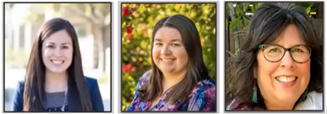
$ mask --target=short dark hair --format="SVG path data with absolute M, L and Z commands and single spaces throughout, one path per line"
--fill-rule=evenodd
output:
M 314 29 L 311 18 L 307 15 L 304 8 L 296 6 L 291 3 L 264 3 L 258 8 L 253 16 L 250 21 L 246 38 L 244 43 L 240 49 L 239 54 L 231 58 L 227 64 L 226 77 L 226 92 L 227 96 L 237 100 L 242 103 L 252 103 L 251 98 L 252 100 L 253 87 L 256 86 L 255 78 L 257 74 L 257 69 L 258 65 L 257 61 L 258 47 L 261 44 L 268 44 L 274 41 L 288 25 L 293 24 L 297 27 L 304 42 L 311 48 L 312 52 L 311 51 L 310 81 L 308 87 L 309 91 L 323 92 L 323 47 L 321 42 L 317 36 Z M 263 100 L 258 89 L 258 102 L 259 104 L 263 103 Z

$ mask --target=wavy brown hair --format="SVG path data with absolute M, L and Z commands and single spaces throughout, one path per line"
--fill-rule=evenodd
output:
M 83 72 L 82 66 L 81 55 L 79 47 L 78 40 L 75 30 L 71 23 L 64 19 L 60 18 L 54 18 L 44 23 L 39 30 L 39 33 L 37 34 L 37 38 L 35 38 L 30 56 L 28 63 L 27 68 L 25 79 L 25 83 L 23 97 L 23 111 L 42 111 L 44 108 L 43 102 L 45 99 L 45 72 L 46 68 L 42 60 L 42 45 L 45 39 L 56 32 L 61 31 L 59 30 L 64 30 L 68 33 L 71 38 L 73 46 L 73 59 L 71 64 L 67 70 L 69 87 L 68 92 L 68 102 L 74 104 L 74 109 L 82 111 L 93 111 L 92 106 L 90 94 L 89 90 L 86 84 L 85 79 Z
M 210 78 L 208 72 L 207 68 L 205 66 L 202 55 L 202 49 L 200 41 L 200 37 L 195 25 L 192 20 L 183 15 L 174 15 L 172 16 L 163 18 L 157 22 L 154 28 L 152 35 L 152 45 L 151 50 L 153 49 L 154 43 L 153 45 L 155 35 L 158 30 L 163 27 L 168 27 L 176 29 L 180 32 L 182 38 L 182 42 L 185 47 L 189 60 L 187 64 L 187 72 L 185 78 L 180 82 L 172 87 L 170 91 L 167 95 L 165 100 L 170 102 L 174 104 L 177 102 L 183 102 L 187 99 L 189 94 L 191 94 L 193 87 L 200 81 L 204 79 Z M 150 101 L 154 100 L 158 96 L 163 95 L 163 87 L 162 82 L 163 78 L 163 74 L 158 67 L 154 63 L 152 50 L 151 52 L 152 64 L 151 75 L 148 82 L 138 90 L 141 99 L 145 101 Z
M 248 28 L 248 32 L 246 37 L 245 42 L 240 49 L 239 54 L 231 58 L 227 64 L 226 77 L 226 88 L 227 97 L 234 99 L 241 103 L 248 104 L 252 104 L 262 106 L 264 106 L 264 102 L 259 90 L 258 91 L 258 104 L 252 103 L 252 99 L 253 87 L 257 86 L 255 78 L 257 74 L 257 69 L 258 65 L 257 60 L 258 48 L 259 44 L 268 44 L 274 41 L 280 34 L 288 25 L 292 24 L 296 25 L 304 42 L 309 45 L 312 51 L 311 54 L 311 63 L 310 67 L 311 71 L 310 76 L 310 81 L 308 87 L 307 86 L 309 93 L 310 91 L 323 92 L 323 48 L 322 43 L 315 32 L 312 22 L 311 18 L 306 14 L 305 9 L 297 6 L 291 3 L 265 3 L 260 6 L 256 11 L 250 21 Z

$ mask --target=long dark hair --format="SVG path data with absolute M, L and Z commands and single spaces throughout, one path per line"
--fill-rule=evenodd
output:
M 312 51 L 311 54 L 310 77 L 310 81 L 308 87 L 308 91 L 323 92 L 323 47 L 318 38 L 313 27 L 312 21 L 310 17 L 306 14 L 305 9 L 302 8 L 290 3 L 265 3 L 258 8 L 255 13 L 251 19 L 248 29 L 248 31 L 245 42 L 240 49 L 239 55 L 236 55 L 236 57 L 231 59 L 230 63 L 228 63 L 228 70 L 226 70 L 227 92 L 227 96 L 237 100 L 242 103 L 249 104 L 253 104 L 251 100 L 252 99 L 253 87 L 257 86 L 255 78 L 257 74 L 257 69 L 258 65 L 257 60 L 258 48 L 259 44 L 267 44 L 273 42 L 281 33 L 288 25 L 293 24 L 297 26 L 300 33 L 301 37 L 306 44 L 309 45 Z M 258 91 L 258 100 L 256 105 L 264 106 L 264 102 L 259 90 Z
M 72 39 L 73 47 L 73 59 L 71 64 L 67 70 L 69 83 L 68 95 L 68 102 L 72 103 L 76 106 L 75 109 L 83 111 L 93 111 L 91 102 L 90 93 L 86 84 L 84 75 L 83 73 L 81 57 L 77 36 L 75 30 L 70 22 L 64 19 L 58 18 L 54 18 L 44 23 L 39 30 L 37 37 L 34 41 L 32 49 L 28 63 L 27 68 L 25 79 L 24 93 L 23 98 L 23 104 L 24 102 L 23 109 L 25 111 L 42 111 L 44 108 L 43 102 L 45 99 L 45 92 L 44 88 L 45 82 L 45 72 L 46 68 L 42 60 L 42 45 L 44 40 L 51 35 L 58 31 L 63 30 L 67 31 L 67 32 Z
M 157 22 L 154 28 L 152 36 L 152 45 L 151 49 L 153 51 L 154 41 L 154 37 L 158 29 L 165 27 L 175 28 L 180 32 L 182 39 L 183 44 L 185 47 L 189 60 L 187 64 L 187 72 L 185 78 L 180 82 L 174 86 L 172 88 L 169 93 L 166 97 L 165 101 L 171 101 L 171 103 L 182 102 L 186 100 L 191 93 L 194 86 L 200 81 L 210 77 L 203 61 L 201 44 L 200 41 L 200 37 L 195 25 L 191 20 L 183 15 L 174 15 L 172 16 L 163 18 Z M 155 99 L 155 98 L 163 93 L 163 87 L 162 82 L 163 78 L 163 74 L 158 67 L 154 64 L 154 60 L 152 56 L 153 54 L 151 50 L 152 64 L 151 75 L 149 81 L 143 86 L 138 90 L 141 99 L 147 101 L 151 101 Z

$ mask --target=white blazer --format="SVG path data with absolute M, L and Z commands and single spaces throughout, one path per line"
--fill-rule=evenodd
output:
M 298 104 L 295 108 L 295 110 L 322 110 L 323 108 L 323 95 L 322 93 L 318 93 L 314 91 L 310 92 L 309 92 L 307 96 L 306 100 Z

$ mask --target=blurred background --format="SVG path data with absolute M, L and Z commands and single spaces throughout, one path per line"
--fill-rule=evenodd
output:
M 77 33 L 82 57 L 83 70 L 85 75 L 97 79 L 98 81 L 105 109 L 105 111 L 110 111 L 110 80 L 111 54 L 110 56 L 111 44 L 111 3 L 42 3 L 43 4 L 35 3 L 5 3 L 5 77 L 5 90 L 4 95 L 5 107 L 5 111 L 10 111 L 11 104 L 13 95 L 16 90 L 17 83 L 24 79 L 27 64 L 32 45 L 32 42 L 41 24 L 50 19 L 56 17 L 61 17 L 70 21 L 73 25 Z
M 243 42 L 245 42 L 244 39 L 246 36 L 247 29 L 249 22 L 249 21 L 255 12 L 255 11 L 262 3 L 241 2 L 233 3 L 227 3 L 226 1 L 225 6 L 225 49 L 226 51 L 225 56 L 225 60 L 227 61 L 238 53 Z M 313 24 L 314 28 L 317 33 L 318 37 L 323 41 L 324 34 L 323 31 L 324 23 L 323 19 L 324 15 L 323 2 L 299 2 L 294 4 L 301 7 L 305 9 L 306 13 L 313 19 Z M 226 83 L 226 91 L 230 88 L 227 88 L 233 85 Z M 229 103 L 231 99 L 227 96 L 226 102 Z M 228 67 L 226 67 L 226 72 L 228 71 Z M 228 79 L 228 77 L 225 78 Z
M 151 41 L 152 31 L 157 21 L 167 16 L 171 16 L 175 14 L 182 14 L 190 18 L 195 23 L 198 30 L 201 38 L 201 42 L 203 50 L 203 56 L 205 64 L 209 71 L 212 78 L 216 81 L 216 3 L 206 4 L 140 4 L 134 4 L 122 3 L 122 19 L 121 17 L 122 31 L 121 35 L 122 37 L 122 81 L 122 110 L 125 111 L 127 107 L 131 102 L 133 98 L 136 87 L 137 82 L 142 74 L 151 68 L 151 58 L 150 54 L 151 50 Z

